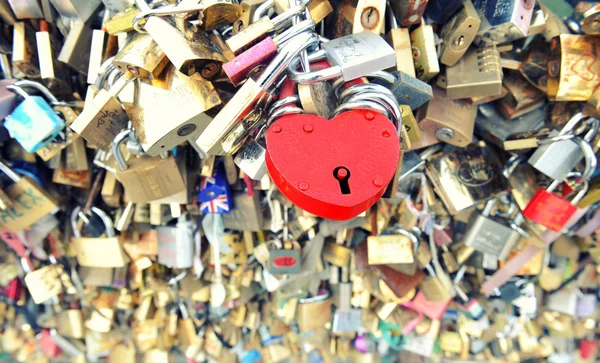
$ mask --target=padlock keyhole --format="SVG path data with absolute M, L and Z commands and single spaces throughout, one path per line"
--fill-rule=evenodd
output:
M 342 194 L 351 194 L 350 189 L 348 181 L 350 177 L 350 171 L 345 167 L 342 166 L 335 168 L 333 172 L 334 178 L 339 181 L 340 186 L 340 190 Z

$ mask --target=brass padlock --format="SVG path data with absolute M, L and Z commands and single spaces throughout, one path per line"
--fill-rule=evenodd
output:
M 130 137 L 131 130 L 125 130 L 117 135 L 113 143 L 112 150 L 118 165 L 118 169 L 116 173 L 116 178 L 123 184 L 126 194 L 130 200 L 136 203 L 146 203 L 170 196 L 180 192 L 186 190 L 186 186 L 173 156 L 169 156 L 164 159 L 159 157 L 154 158 L 146 157 L 131 158 L 128 162 L 125 161 L 120 147 L 123 142 Z
M 140 83 L 136 102 L 127 109 L 134 127 L 138 133 L 141 145 L 144 151 L 150 155 L 155 156 L 184 142 L 194 135 L 202 133 L 213 119 L 204 113 L 220 105 L 222 101 L 218 93 L 210 82 L 198 77 L 188 77 L 180 72 L 172 65 L 168 65 L 153 81 L 145 80 Z M 171 122 L 164 122 L 167 118 Z
M 179 29 L 167 20 L 161 17 L 150 16 L 145 25 L 145 29 L 164 52 L 176 69 L 188 76 L 191 76 L 198 72 L 205 80 L 213 80 L 221 76 L 222 64 L 227 61 L 226 57 L 221 53 L 219 48 L 213 43 L 204 31 L 190 27 Z
M 134 33 L 127 43 L 121 48 L 112 61 L 112 64 L 123 73 L 128 73 L 133 77 L 152 79 L 156 78 L 163 70 L 168 63 L 168 59 L 165 54 L 150 35 L 142 33 Z

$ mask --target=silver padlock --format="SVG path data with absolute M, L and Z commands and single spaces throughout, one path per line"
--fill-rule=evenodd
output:
M 396 63 L 395 51 L 382 37 L 370 31 L 364 31 L 356 34 L 352 34 L 323 43 L 322 46 L 324 55 L 332 65 L 332 67 L 319 71 L 310 72 L 304 73 L 297 71 L 300 59 L 295 60 L 288 68 L 290 78 L 296 82 L 302 84 L 309 84 L 333 79 L 341 77 L 346 81 L 353 80 L 367 75 L 371 73 L 394 67 Z
M 188 215 L 182 215 L 178 220 L 176 226 L 161 226 L 156 228 L 158 241 L 158 263 L 175 268 L 190 268 L 193 266 L 194 248 L 194 226 Z
M 576 137 L 571 139 L 558 141 L 548 144 L 543 145 L 536 150 L 527 162 L 540 172 L 555 180 L 562 180 L 566 178 L 568 174 L 585 156 L 586 160 L 595 158 L 595 154 L 589 142 L 591 141 L 597 132 L 600 121 L 592 119 L 590 131 L 586 134 L 584 138 Z M 572 117 L 564 128 L 557 135 L 551 134 L 548 136 L 562 136 L 572 132 L 573 128 L 584 118 L 583 114 L 579 112 Z
M 486 203 L 483 213 L 477 216 L 469 231 L 465 235 L 464 240 L 466 245 L 482 253 L 492 255 L 498 259 L 503 260 L 507 257 L 512 248 L 521 236 L 520 231 L 510 226 L 498 222 L 490 218 L 490 214 L 498 199 L 492 199 Z
M 263 146 L 254 139 L 248 139 L 241 148 L 234 160 L 235 164 L 249 177 L 253 180 L 260 180 L 265 176 L 267 171 L 265 158 L 266 150 L 264 146 Z

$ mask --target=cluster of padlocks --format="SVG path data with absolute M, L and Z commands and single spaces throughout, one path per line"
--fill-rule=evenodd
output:
M 600 145 L 600 3 L 569 0 L 0 0 L 0 240 L 0 340 L 1 362 L 328 362 L 597 362 L 600 330 L 600 172 L 596 161 Z

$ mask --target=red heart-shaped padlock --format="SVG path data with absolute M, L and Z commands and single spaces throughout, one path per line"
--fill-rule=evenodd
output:
M 299 207 L 313 214 L 326 218 L 338 220 L 345 220 L 356 216 L 372 206 L 381 196 L 395 173 L 400 153 L 400 145 L 397 130 L 389 119 L 378 113 L 367 110 L 352 110 L 341 114 L 330 120 L 314 115 L 301 114 L 282 117 L 272 124 L 266 135 L 266 162 L 269 173 L 275 184 L 286 197 Z

